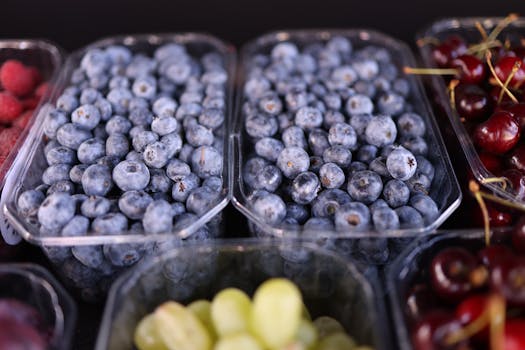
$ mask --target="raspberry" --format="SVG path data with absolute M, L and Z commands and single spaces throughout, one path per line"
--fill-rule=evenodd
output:
M 0 92 L 0 122 L 5 124 L 10 123 L 20 115 L 23 110 L 23 107 L 19 100 L 14 96 L 8 93 L 4 92 Z
M 9 60 L 4 63 L 0 69 L 0 82 L 6 90 L 18 96 L 23 96 L 32 92 L 35 87 L 35 76 L 31 69 L 27 68 L 20 62 L 16 60 Z
M 32 109 L 26 111 L 21 115 L 13 122 L 13 126 L 18 128 L 23 129 L 26 127 L 34 112 L 34 110 Z
M 48 91 L 49 87 L 49 83 L 45 82 L 44 82 L 37 87 L 35 91 L 35 96 L 39 97 L 40 98 Z
M 27 68 L 30 72 L 33 78 L 33 86 L 35 86 L 41 83 L 43 79 L 41 73 L 39 69 L 33 66 L 29 66 L 31 67 L 27 67 Z
M 40 100 L 40 98 L 36 96 L 32 96 L 21 100 L 20 102 L 21 102 L 24 109 L 24 110 L 31 109 L 35 109 L 38 104 Z
M 13 148 L 17 141 L 22 131 L 20 128 L 14 127 L 4 129 L 0 133 L 0 140 L 2 141 L 0 145 L 0 157 L 4 156 L 7 157 Z

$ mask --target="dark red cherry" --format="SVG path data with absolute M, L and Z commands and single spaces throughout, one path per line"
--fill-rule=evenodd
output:
M 9 321 L 10 320 L 0 319 L 0 349 L 7 350 L 15 350 L 19 349 L 30 350 L 44 350 L 49 348 L 42 336 L 33 328 L 27 324 Z
M 507 212 L 493 206 L 486 202 L 487 209 L 489 216 L 489 222 L 491 227 L 502 227 L 509 226 L 512 222 L 513 218 L 511 214 Z M 479 206 L 476 206 L 473 212 L 473 220 L 476 227 L 483 227 L 484 223 L 483 216 Z
M 486 267 L 490 269 L 498 264 L 502 261 L 513 257 L 515 255 L 510 248 L 506 246 L 497 244 L 492 244 L 485 247 L 478 251 L 478 258 Z
M 511 191 L 515 197 L 519 200 L 525 200 L 525 173 L 519 170 L 515 169 L 508 169 L 502 173 L 502 176 L 506 177 L 509 181 L 511 185 Z
M 521 350 L 525 349 L 525 320 L 521 319 L 510 319 L 505 322 L 504 341 L 504 350 Z
M 493 267 L 490 274 L 490 283 L 493 289 L 500 293 L 511 306 L 525 306 L 525 258 L 516 256 L 511 259 L 506 259 L 500 262 Z
M 435 310 L 425 315 L 415 326 L 412 331 L 412 343 L 415 350 L 454 350 L 465 349 L 466 342 L 460 342 L 454 345 L 447 345 L 446 342 L 447 337 L 461 329 L 461 322 L 451 313 L 440 310 Z
M 513 229 L 511 236 L 512 240 L 512 245 L 513 247 L 518 253 L 525 254 L 525 215 L 522 215 L 518 220 L 514 226 Z
M 485 78 L 486 74 L 485 65 L 481 60 L 476 57 L 472 55 L 462 55 L 455 58 L 450 62 L 450 67 L 459 69 L 458 79 L 462 82 L 466 84 L 479 84 L 483 82 Z
M 472 295 L 465 299 L 457 306 L 455 314 L 457 319 L 464 325 L 470 324 L 470 323 L 479 318 L 486 309 L 487 299 L 487 295 Z M 479 341 L 482 341 L 489 338 L 488 326 L 472 337 Z
M 520 128 L 510 113 L 501 111 L 492 114 L 490 118 L 477 126 L 474 130 L 473 138 L 476 145 L 483 150 L 496 154 L 501 154 L 505 153 L 514 147 L 520 139 Z
M 505 104 L 506 105 L 513 104 L 517 103 L 511 99 L 507 93 L 505 93 L 501 94 L 502 88 L 498 85 L 493 87 L 492 88 L 489 93 L 491 99 L 494 105 L 497 105 L 499 101 L 499 105 Z M 509 91 L 518 99 L 519 99 L 519 91 L 517 91 L 509 87 Z M 500 95 L 502 96 L 500 101 Z
M 510 167 L 525 172 L 525 144 L 519 144 L 518 146 L 514 148 L 510 154 L 508 155 L 507 162 L 509 166 Z
M 513 103 L 506 107 L 506 111 L 507 111 L 513 115 L 513 116 L 520 126 L 521 130 L 525 130 L 525 103 Z
M 432 49 L 432 56 L 436 64 L 440 67 L 448 67 L 451 60 L 461 55 L 467 51 L 467 46 L 463 39 L 456 35 L 452 35 L 443 41 L 443 42 Z
M 461 84 L 455 88 L 455 106 L 460 116 L 468 120 L 472 120 L 486 117 L 490 113 L 491 105 L 491 101 L 487 93 L 482 88 L 477 85 L 469 84 Z
M 482 151 L 478 154 L 482 163 L 489 172 L 497 176 L 501 173 L 503 169 L 503 165 L 501 160 L 498 156 L 485 152 Z
M 430 289 L 426 284 L 415 284 L 409 291 L 406 299 L 405 312 L 411 321 L 417 321 L 425 314 L 433 308 L 434 308 L 437 303 L 436 299 L 433 293 Z
M 518 57 L 514 56 L 504 56 L 498 60 L 494 67 L 495 72 L 497 77 L 501 80 L 504 84 L 511 73 L 513 68 L 515 64 L 522 64 L 511 79 L 509 86 L 516 88 L 520 87 L 525 81 L 525 65 L 522 59 Z
M 477 267 L 477 263 L 476 259 L 470 252 L 463 248 L 457 247 L 451 247 L 441 250 L 433 259 L 430 266 L 431 282 L 434 290 L 439 297 L 449 301 L 456 301 L 464 297 L 473 290 L 473 286 L 470 280 L 472 271 Z

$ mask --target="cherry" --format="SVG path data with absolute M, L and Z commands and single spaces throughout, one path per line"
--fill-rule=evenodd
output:
M 0 349 L 7 349 L 44 350 L 48 348 L 46 342 L 36 330 L 30 326 L 23 323 L 8 321 L 10 320 L 0 319 Z
M 503 165 L 501 159 L 497 156 L 486 152 L 480 151 L 478 155 L 482 163 L 489 172 L 497 176 L 501 173 L 503 169 Z
M 511 214 L 507 212 L 493 206 L 486 202 L 487 209 L 489 216 L 489 222 L 491 227 L 502 227 L 509 226 L 512 222 L 513 218 Z M 474 210 L 473 215 L 473 219 L 476 227 L 484 227 L 483 215 L 478 205 Z
M 522 215 L 514 226 L 511 236 L 513 248 L 519 253 L 524 254 L 525 252 L 525 216 Z
M 495 65 L 494 68 L 496 75 L 504 84 L 511 73 L 515 64 L 522 64 L 511 79 L 509 85 L 516 88 L 525 82 L 525 65 L 521 58 L 514 56 L 506 55 L 508 56 L 501 57 Z
M 483 150 L 496 154 L 501 154 L 505 153 L 514 147 L 520 139 L 520 130 L 518 125 L 511 114 L 507 112 L 501 111 L 492 114 L 488 120 L 475 127 L 473 136 L 475 144 Z
M 434 350 L 445 349 L 449 350 L 456 349 L 464 349 L 466 345 L 465 341 L 452 345 L 447 345 L 446 342 L 447 336 L 461 329 L 461 324 L 459 320 L 455 318 L 453 314 L 440 310 L 436 310 L 427 314 L 417 323 L 412 332 L 412 343 L 415 350 Z
M 452 35 L 454 36 L 450 36 L 440 44 L 433 48 L 432 52 L 432 56 L 434 61 L 438 66 L 443 67 L 448 67 L 451 60 L 466 52 L 467 46 L 463 39 L 456 35 Z
M 512 150 L 507 159 L 507 162 L 510 167 L 521 171 L 525 171 L 525 144 L 520 144 Z
M 506 321 L 505 325 L 504 340 L 504 350 L 521 350 L 525 349 L 525 320 L 521 319 L 512 319 Z
M 513 195 L 519 200 L 525 200 L 525 173 L 520 170 L 514 169 L 508 169 L 502 173 L 502 177 L 503 176 L 508 179 L 511 185 Z
M 486 75 L 486 71 L 484 63 L 479 59 L 472 55 L 462 55 L 453 59 L 450 63 L 450 67 L 459 69 L 458 79 L 459 78 L 461 82 L 468 84 L 478 84 L 482 83 Z
M 468 120 L 472 120 L 486 117 L 490 112 L 491 101 L 487 93 L 482 88 L 477 85 L 469 84 L 459 84 L 455 90 L 455 106 L 460 116 Z
M 415 321 L 419 320 L 422 316 L 432 309 L 437 302 L 435 296 L 426 284 L 417 284 L 409 290 L 408 295 L 406 299 L 405 312 L 411 321 Z
M 514 255 L 511 249 L 506 246 L 502 245 L 494 244 L 485 247 L 478 251 L 478 258 L 484 265 L 490 269 L 498 264 L 502 261 L 513 257 Z
M 521 131 L 525 128 L 525 103 L 512 103 L 505 109 L 510 113 L 511 113 L 520 126 Z
M 455 313 L 457 319 L 464 325 L 468 324 L 479 318 L 486 309 L 487 299 L 487 295 L 472 295 L 461 302 L 457 307 Z M 489 337 L 488 326 L 481 331 L 481 332 L 476 334 L 473 338 L 478 341 L 481 342 Z
M 470 280 L 471 273 L 477 266 L 477 262 L 475 257 L 470 252 L 463 248 L 455 247 L 446 248 L 439 252 L 433 259 L 430 266 L 431 282 L 434 289 L 437 295 L 446 300 L 452 301 L 456 301 L 462 298 L 472 291 L 473 286 Z
M 504 92 L 505 93 L 501 94 L 502 88 L 498 85 L 499 86 L 495 86 L 490 90 L 489 94 L 493 103 L 496 104 L 507 104 L 505 105 L 515 104 L 516 102 L 511 99 L 508 94 Z M 519 99 L 519 92 L 515 90 L 510 87 L 508 87 L 508 89 L 515 97 Z M 500 94 L 501 96 L 501 101 L 500 98 Z
M 501 261 L 492 268 L 490 276 L 490 283 L 493 289 L 497 291 L 506 299 L 509 304 L 516 306 L 525 306 L 525 258 L 516 256 L 509 259 L 505 259 Z

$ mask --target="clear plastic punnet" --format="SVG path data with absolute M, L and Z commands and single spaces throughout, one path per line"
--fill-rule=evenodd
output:
M 382 307 L 374 302 L 374 294 L 378 292 L 375 280 L 363 277 L 353 265 L 330 252 L 309 244 L 300 244 L 296 242 L 244 239 L 246 240 L 216 241 L 211 244 L 190 244 L 176 248 L 159 256 L 143 262 L 124 275 L 113 285 L 108 298 L 96 345 L 97 350 L 117 350 L 132 349 L 134 331 L 140 320 L 162 303 L 171 300 L 186 304 L 199 299 L 211 300 L 221 290 L 228 287 L 236 287 L 251 295 L 262 282 L 272 277 L 284 277 L 295 283 L 301 291 L 307 308 L 313 319 L 320 316 L 331 316 L 339 321 L 358 344 L 368 345 L 381 350 L 387 345 L 382 321 L 387 318 L 381 313 Z
M 229 172 L 227 164 L 229 157 L 229 135 L 230 129 L 236 54 L 234 47 L 210 35 L 194 33 L 181 34 L 152 34 L 112 37 L 98 41 L 71 54 L 66 61 L 47 101 L 40 107 L 37 117 L 26 142 L 20 151 L 9 178 L 10 186 L 5 188 L 2 197 L 5 204 L 2 209 L 13 228 L 27 241 L 41 246 L 46 254 L 57 267 L 58 272 L 76 287 L 81 288 L 81 295 L 86 299 L 92 299 L 93 295 L 101 295 L 93 291 L 107 290 L 117 273 L 141 259 L 136 259 L 159 249 L 160 244 L 175 244 L 184 239 L 200 239 L 208 237 L 216 237 L 222 234 L 222 217 L 221 210 L 228 204 L 230 188 Z M 223 125 L 219 127 L 217 132 L 221 132 L 223 164 L 221 176 L 222 184 L 217 197 L 203 209 L 196 219 L 174 228 L 171 232 L 155 234 L 138 230 L 122 232 L 113 235 L 96 233 L 90 229 L 86 235 L 65 237 L 58 234 L 41 234 L 37 220 L 26 220 L 17 210 L 17 199 L 24 190 L 33 189 L 42 183 L 41 177 L 47 166 L 44 150 L 46 139 L 44 132 L 46 114 L 67 86 L 75 70 L 79 65 L 84 54 L 91 49 L 99 49 L 114 45 L 121 45 L 126 47 L 133 53 L 153 54 L 156 48 L 169 43 L 182 44 L 192 57 L 200 58 L 209 53 L 217 53 L 222 60 L 227 76 L 224 99 L 225 105 Z M 118 249 L 126 255 L 124 250 L 130 249 L 130 263 L 119 266 L 97 258 L 96 266 L 92 265 L 93 260 L 87 257 L 89 249 L 97 250 L 94 255 L 100 257 L 103 251 L 107 258 L 108 251 Z M 81 264 L 75 257 L 80 255 L 86 257 Z
M 50 350 L 65 350 L 70 349 L 72 339 L 75 329 L 77 313 L 75 303 L 62 287 L 48 271 L 38 265 L 13 263 L 14 264 L 0 264 L 0 298 L 12 298 L 28 304 L 37 310 L 43 319 L 44 325 L 50 329 Z
M 384 254 L 386 238 L 405 238 L 432 232 L 440 226 L 460 204 L 462 197 L 460 189 L 432 111 L 425 94 L 419 77 L 402 75 L 403 67 L 415 64 L 415 60 L 408 46 L 397 40 L 376 31 L 355 29 L 357 30 L 303 30 L 276 32 L 261 36 L 242 48 L 239 75 L 240 86 L 237 100 L 234 129 L 232 136 L 232 160 L 231 165 L 233 194 L 232 203 L 250 220 L 252 232 L 256 235 L 279 237 L 301 237 L 307 239 L 328 238 L 333 239 L 360 238 L 374 240 L 370 245 L 381 242 L 377 248 L 379 255 Z M 349 39 L 355 51 L 371 44 L 387 51 L 399 73 L 409 84 L 411 95 L 408 99 L 413 106 L 413 111 L 422 116 L 427 130 L 426 137 L 428 144 L 428 157 L 435 169 L 435 176 L 428 194 L 437 204 L 439 213 L 435 219 L 420 228 L 407 228 L 393 229 L 380 232 L 370 231 L 339 231 L 321 232 L 317 230 L 309 230 L 302 226 L 292 228 L 285 224 L 270 224 L 264 221 L 262 217 L 258 216 L 251 206 L 249 189 L 243 176 L 243 168 L 248 158 L 254 151 L 254 146 L 244 128 L 245 117 L 242 106 L 246 98 L 242 88 L 247 79 L 251 63 L 259 54 L 269 54 L 272 47 L 279 43 L 288 42 L 295 44 L 299 49 L 314 43 L 325 43 L 337 35 Z M 346 240 L 345 245 L 352 245 L 352 240 Z
M 489 182 L 485 180 L 496 177 L 482 163 L 470 135 L 457 112 L 451 105 L 446 81 L 442 76 L 434 75 L 429 78 L 432 89 L 435 95 L 434 99 L 438 105 L 444 112 L 448 118 L 461 147 L 470 166 L 472 173 L 481 184 L 499 196 L 525 208 L 525 202 L 517 198 L 511 186 L 505 186 L 500 182 Z M 468 17 L 466 18 L 448 18 L 436 21 L 418 33 L 415 39 L 431 38 L 442 40 L 451 35 L 458 35 L 465 40 L 467 44 L 479 43 L 482 39 L 476 26 L 477 22 L 488 32 L 495 28 L 503 19 L 503 17 Z M 510 43 L 519 44 L 525 33 L 525 18 L 518 18 L 503 29 L 499 36 Z M 419 49 L 423 65 L 427 67 L 437 67 L 432 57 L 431 45 L 421 45 Z

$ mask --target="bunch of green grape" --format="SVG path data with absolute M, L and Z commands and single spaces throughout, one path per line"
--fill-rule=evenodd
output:
M 357 346 L 354 340 L 348 336 L 339 322 L 332 318 L 324 316 L 312 321 L 303 303 L 300 291 L 293 283 L 285 279 L 275 278 L 267 281 L 258 288 L 252 300 L 242 291 L 234 288 L 227 288 L 218 293 L 211 302 L 204 300 L 198 300 L 185 307 L 177 302 L 171 301 L 162 304 L 152 313 L 143 318 L 135 330 L 134 341 L 139 350 L 350 350 L 372 350 L 367 346 Z

